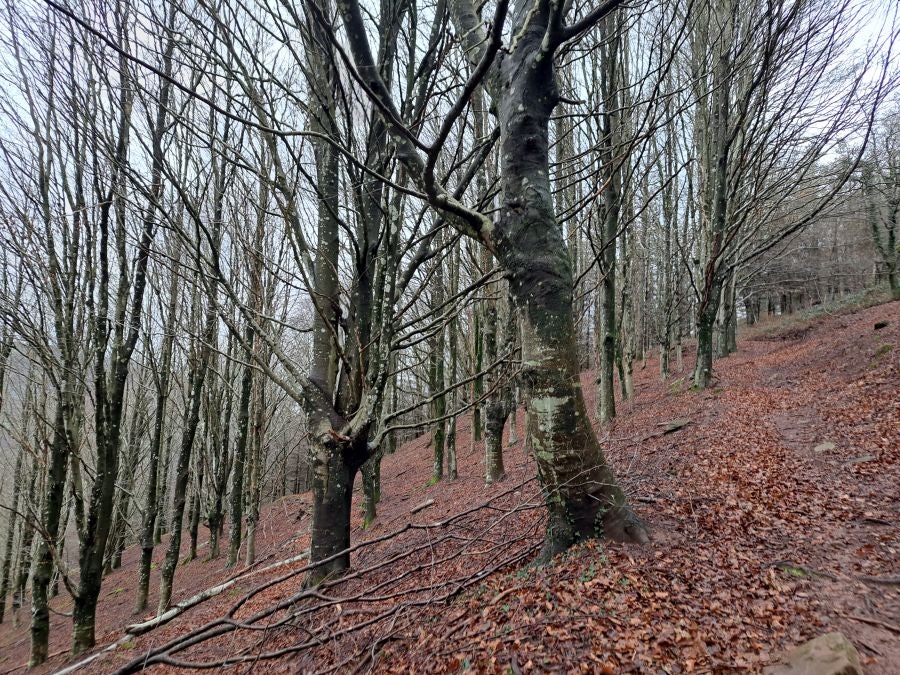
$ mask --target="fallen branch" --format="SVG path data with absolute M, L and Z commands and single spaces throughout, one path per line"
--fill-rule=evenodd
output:
M 416 506 L 411 509 L 410 514 L 414 514 L 427 508 L 431 506 L 435 503 L 434 499 L 429 499 L 424 502 Z
M 871 576 L 862 576 L 858 577 L 861 581 L 874 584 L 889 585 L 900 585 L 900 576 L 873 577 Z
M 55 675 L 66 675 L 88 665 L 101 657 L 105 654 L 114 650 L 122 644 L 129 640 L 130 636 L 126 634 L 118 640 L 99 651 L 76 663 L 56 672 Z
M 162 614 L 147 621 L 127 626 L 125 630 L 128 635 L 141 635 L 172 620 L 187 610 L 210 598 L 215 597 L 237 583 L 253 576 L 266 572 L 297 562 L 306 558 L 309 553 L 303 553 L 288 559 L 283 560 L 263 568 L 245 573 L 216 586 L 207 589 L 177 604 Z

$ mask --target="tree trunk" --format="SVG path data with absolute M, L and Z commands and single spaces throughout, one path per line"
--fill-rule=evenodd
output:
M 252 441 L 250 447 L 250 479 L 247 491 L 247 537 L 245 553 L 245 565 L 250 566 L 256 561 L 256 536 L 259 514 L 264 468 L 264 461 L 263 452 L 265 433 L 266 409 L 265 384 L 264 380 L 257 380 L 256 385 L 258 392 L 256 398 Z
M 170 524 L 171 536 L 161 571 L 158 611 L 161 615 L 168 608 L 170 603 L 175 572 L 179 559 L 184 512 L 186 504 L 190 462 L 194 441 L 199 423 L 203 384 L 206 377 L 216 322 L 215 302 L 211 297 L 207 304 L 205 323 L 202 337 L 195 345 L 194 362 L 190 372 L 188 406 L 185 416 L 176 470 L 172 516 Z
M 379 448 L 369 459 L 364 462 L 361 468 L 361 473 L 363 482 L 364 502 L 364 516 L 363 527 L 368 528 L 374 521 L 377 515 L 377 505 L 380 501 L 381 495 L 380 468 L 384 452 L 383 448 Z
M 515 49 L 501 61 L 500 89 L 505 93 L 498 103 L 501 129 L 501 209 L 493 234 L 497 257 L 510 276 L 511 291 L 522 321 L 522 375 L 529 418 L 528 430 L 549 512 L 548 529 L 542 558 L 548 558 L 583 538 L 604 535 L 615 539 L 647 541 L 646 531 L 627 505 L 626 496 L 616 482 L 591 427 L 580 384 L 572 296 L 573 277 L 569 255 L 553 210 L 548 167 L 548 127 L 550 115 L 557 102 L 553 62 L 541 49 L 547 27 L 547 13 L 527 2 L 517 1 L 514 10 Z
M 718 357 L 726 357 L 736 351 L 736 327 L 735 284 L 735 273 L 732 269 L 728 274 L 722 288 L 721 319 L 719 325 Z
M 244 477 L 250 426 L 250 402 L 255 370 L 250 363 L 254 333 L 252 325 L 248 322 L 244 337 L 246 365 L 242 376 L 240 400 L 238 406 L 238 436 L 234 454 L 231 494 L 231 511 L 230 516 L 231 526 L 227 567 L 231 567 L 236 564 L 242 539 L 244 488 Z
M 700 389 L 705 389 L 711 382 L 713 358 L 713 337 L 715 321 L 713 313 L 705 312 L 698 317 L 697 332 L 697 360 L 694 375 L 694 386 Z
M 35 530 L 32 519 L 24 519 L 20 543 L 14 570 L 15 577 L 12 592 L 11 608 L 13 612 L 13 620 L 14 626 L 18 626 L 18 611 L 23 604 L 29 575 L 31 570 L 32 556 L 32 547 Z M 37 452 L 33 457 L 26 503 L 30 505 L 35 505 L 36 490 L 40 465 Z M 40 447 L 36 438 L 35 447 Z
M 51 547 L 55 545 L 57 539 L 66 478 L 69 450 L 65 427 L 67 392 L 60 392 L 54 422 L 54 435 L 50 450 L 49 464 L 44 489 L 44 504 L 42 509 L 41 520 L 43 531 L 38 543 L 32 585 L 31 655 L 29 665 L 33 667 L 42 664 L 48 658 L 49 617 L 48 592 L 54 565 Z
M 120 478 L 123 487 L 119 491 L 118 504 L 116 515 L 109 542 L 108 561 L 105 573 L 120 567 L 122 555 L 125 547 L 129 521 L 132 496 L 140 451 L 141 440 L 146 433 L 147 419 L 144 399 L 142 395 L 135 403 L 136 410 L 133 416 L 128 441 L 128 451 Z
M 156 508 L 156 525 L 154 531 L 154 543 L 158 545 L 162 543 L 162 536 L 168 532 L 168 513 L 166 507 L 170 502 L 169 495 L 169 481 L 172 454 L 172 447 L 174 440 L 174 434 L 168 434 L 165 443 L 162 448 L 159 477 L 161 485 L 158 491 L 158 502 Z
M 505 476 L 505 472 L 503 460 L 503 445 L 502 441 L 503 431 L 508 415 L 508 411 L 505 401 L 499 399 L 492 399 L 486 407 L 485 440 L 485 483 L 490 484 L 502 480 Z
M 0 569 L 0 623 L 3 622 L 5 611 L 6 599 L 9 589 L 11 575 L 16 528 L 21 489 L 24 457 L 24 449 L 20 447 L 17 457 L 14 471 L 12 503 L 8 513 L 6 537 L 2 562 Z
M 432 427 L 431 439 L 433 454 L 433 466 L 431 482 L 436 483 L 443 478 L 446 434 L 446 396 L 443 392 L 445 388 L 445 325 L 436 325 L 434 336 L 430 339 L 429 386 L 432 399 L 431 403 Z M 439 256 L 435 262 L 436 267 L 433 277 L 433 286 L 431 294 L 431 306 L 435 317 L 441 317 L 445 295 L 443 266 L 447 263 Z M 437 247 L 441 247 L 443 235 L 439 234 L 436 240 Z
M 315 585 L 328 577 L 341 574 L 349 568 L 350 556 L 346 550 L 350 544 L 350 523 L 353 486 L 359 465 L 345 457 L 346 449 L 334 440 L 319 443 L 314 456 L 313 487 L 313 505 L 310 559 L 312 563 L 331 559 L 312 570 L 306 579 L 308 584 Z
M 624 540 L 647 541 L 647 532 L 628 506 L 624 494 L 612 475 L 589 421 L 580 383 L 575 320 L 573 313 L 573 277 L 568 252 L 554 211 L 550 185 L 548 149 L 550 115 L 557 102 L 549 5 L 514 0 L 512 34 L 516 37 L 497 63 L 492 94 L 499 113 L 501 141 L 501 198 L 495 221 L 478 220 L 478 235 L 493 251 L 506 273 L 522 322 L 522 361 L 529 432 L 549 512 L 544 558 L 567 548 L 580 538 L 602 535 Z M 348 0 L 339 4 L 358 71 L 377 87 L 373 92 L 391 110 L 389 90 L 378 77 L 366 38 L 359 4 Z M 452 4 L 459 34 L 476 43 L 472 53 L 476 61 L 485 41 L 479 35 L 481 23 L 471 3 L 460 0 Z M 322 452 L 316 481 L 346 485 L 356 471 L 350 461 L 328 462 L 328 453 Z M 393 137 L 403 147 L 403 161 L 416 171 L 423 169 L 421 159 L 400 132 Z M 322 447 L 328 448 L 324 427 L 315 434 Z M 341 512 L 340 504 L 334 503 L 333 513 Z M 348 494 L 343 511 L 350 511 Z M 346 447 L 350 460 L 354 448 Z M 320 515 L 320 526 L 328 525 Z
M 148 474 L 148 485 L 145 503 L 140 542 L 141 550 L 139 565 L 137 594 L 134 612 L 139 613 L 146 610 L 153 550 L 156 542 L 157 524 L 160 505 L 158 490 L 160 471 L 160 452 L 165 431 L 166 411 L 170 386 L 173 347 L 179 290 L 178 275 L 172 276 L 164 326 L 164 332 L 160 360 L 160 373 L 158 377 L 153 429 L 150 441 Z M 176 264 L 180 259 L 180 248 L 177 244 L 171 258 Z
M 621 201 L 621 173 L 617 164 L 622 161 L 619 155 L 619 111 L 620 107 L 618 82 L 619 32 L 613 23 L 618 15 L 614 14 L 600 22 L 600 36 L 604 60 L 601 72 L 601 85 L 604 107 L 602 118 L 602 139 L 600 156 L 603 171 L 601 252 L 599 268 L 601 274 L 598 345 L 599 349 L 599 374 L 598 411 L 600 424 L 608 422 L 615 417 L 614 371 L 617 353 L 616 295 L 616 257 Z
M 189 525 L 189 534 L 190 544 L 187 562 L 192 561 L 197 558 L 197 551 L 199 528 L 200 515 L 202 508 L 202 492 L 205 475 L 204 447 L 201 445 L 200 451 L 195 462 L 196 466 L 196 474 L 194 484 L 194 490 L 191 502 Z
M 455 480 L 458 476 L 457 451 L 457 419 L 455 413 L 447 422 L 446 448 L 447 466 L 447 472 L 449 480 Z M 448 326 L 448 345 L 450 362 L 448 380 L 455 384 L 458 380 L 459 318 L 455 313 Z M 451 255 L 449 291 L 451 297 L 456 297 L 459 289 L 460 245 L 456 242 Z M 459 402 L 458 390 L 454 388 L 450 400 L 450 407 L 452 411 L 457 411 Z

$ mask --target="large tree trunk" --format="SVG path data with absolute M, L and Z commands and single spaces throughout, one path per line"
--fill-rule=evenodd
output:
M 522 319 L 522 356 L 525 400 L 529 415 L 528 430 L 549 511 L 549 520 L 543 558 L 564 550 L 579 539 L 601 535 L 622 540 L 647 541 L 645 529 L 632 512 L 605 459 L 589 421 L 580 383 L 575 321 L 572 311 L 573 280 L 570 258 L 553 210 L 548 169 L 548 122 L 557 101 L 553 61 L 541 49 L 549 18 L 529 2 L 519 1 L 514 9 L 514 32 L 517 36 L 516 48 L 503 59 L 500 87 L 505 95 L 498 101 L 501 130 L 501 212 L 493 234 L 498 259 L 510 275 L 511 292 Z
M 507 274 L 522 323 L 522 363 L 529 432 L 550 515 L 544 557 L 563 550 L 581 538 L 603 535 L 622 540 L 647 541 L 646 530 L 627 505 L 624 493 L 617 484 L 591 427 L 580 385 L 575 322 L 573 312 L 573 279 L 569 255 L 552 204 L 548 162 L 549 117 L 557 102 L 553 55 L 555 34 L 549 31 L 551 6 L 516 0 L 511 34 L 515 36 L 508 51 L 503 51 L 497 71 L 490 76 L 501 132 L 501 200 L 495 221 L 477 218 L 477 233 L 471 231 L 471 223 L 461 229 L 476 235 L 491 248 Z M 377 75 L 358 3 L 348 0 L 339 3 L 358 71 L 389 110 L 394 110 L 388 89 Z M 457 32 L 475 45 L 471 51 L 476 63 L 480 58 L 479 50 L 487 48 L 480 33 L 481 22 L 471 3 L 460 0 L 451 4 L 458 23 Z M 426 167 L 405 136 L 393 129 L 403 160 L 427 182 Z M 321 462 L 317 481 L 353 479 L 352 467 L 331 477 L 328 462 Z M 436 194 L 433 201 L 446 203 L 446 198 Z M 315 438 L 324 438 L 325 428 Z M 346 460 L 333 465 L 347 466 Z
M 312 570 L 306 579 L 308 584 L 315 585 L 330 576 L 341 574 L 349 568 L 350 556 L 346 549 L 350 547 L 350 523 L 353 486 L 360 463 L 347 456 L 348 450 L 342 443 L 332 440 L 318 443 L 313 460 L 313 511 L 312 515 L 310 561 L 314 563 L 327 561 Z

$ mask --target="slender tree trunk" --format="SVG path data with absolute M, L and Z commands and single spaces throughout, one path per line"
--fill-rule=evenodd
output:
M 167 507 L 171 501 L 169 495 L 169 480 L 171 472 L 171 460 L 173 453 L 174 433 L 168 433 L 161 453 L 159 467 L 160 471 L 159 476 L 158 503 L 156 509 L 156 526 L 154 532 L 154 544 L 162 544 L 162 536 L 168 532 L 168 518 L 169 514 Z
M 153 429 L 150 441 L 149 456 L 149 465 L 147 471 L 148 482 L 140 540 L 141 550 L 138 575 L 138 585 L 134 612 L 139 613 L 146 610 L 153 550 L 155 545 L 160 504 L 158 489 L 160 470 L 160 452 L 165 431 L 166 411 L 170 386 L 173 347 L 179 294 L 178 275 L 173 275 L 171 283 L 163 329 L 164 333 L 159 365 L 160 373 L 156 385 L 156 398 Z M 180 258 L 180 249 L 177 245 L 172 259 L 177 263 Z
M 247 521 L 247 537 L 245 553 L 245 564 L 248 566 L 254 564 L 256 557 L 256 536 L 258 524 L 264 465 L 263 448 L 265 433 L 266 402 L 265 397 L 265 382 L 259 379 L 256 384 L 258 389 L 255 412 L 251 448 L 249 483 L 247 493 L 248 498 Z
M 194 490 L 191 501 L 189 525 L 189 538 L 190 542 L 189 551 L 186 562 L 190 562 L 197 558 L 197 552 L 199 529 L 200 514 L 202 509 L 202 492 L 205 475 L 204 447 L 201 445 L 200 451 L 195 462 L 196 468 L 196 473 L 194 483 Z
M 712 375 L 713 353 L 713 339 L 715 322 L 714 313 L 711 317 L 709 311 L 698 316 L 697 331 L 697 361 L 694 374 L 694 386 L 700 389 L 704 389 L 709 385 Z
M 699 277 L 703 282 L 697 310 L 698 351 L 694 376 L 694 386 L 702 389 L 707 387 L 712 377 L 715 318 L 718 312 L 723 282 L 723 263 L 720 259 L 728 219 L 729 155 L 732 139 L 729 134 L 730 92 L 730 58 L 728 48 L 720 43 L 713 68 L 712 116 L 709 134 L 713 141 L 711 147 L 713 151 L 708 157 L 705 197 L 708 215 L 702 218 L 704 255 L 699 266 Z
M 170 525 L 171 535 L 165 558 L 161 570 L 158 611 L 159 615 L 168 609 L 171 599 L 173 582 L 179 559 L 184 512 L 186 504 L 190 462 L 194 441 L 199 423 L 203 387 L 207 371 L 216 322 L 216 312 L 214 300 L 209 298 L 202 339 L 195 347 L 196 351 L 189 378 L 189 387 L 188 408 L 186 412 L 176 470 L 172 517 Z
M 7 596 L 10 583 L 18 512 L 23 475 L 24 448 L 20 448 L 17 457 L 13 476 L 13 492 L 11 506 L 8 512 L 7 529 L 2 564 L 0 568 L 0 623 L 2 623 L 4 616 Z
M 147 423 L 145 402 L 142 398 L 135 402 L 136 410 L 132 419 L 128 440 L 128 450 L 120 477 L 122 487 L 119 491 L 118 505 L 115 510 L 116 516 L 109 541 L 108 546 L 106 573 L 119 568 L 125 545 L 130 515 L 131 499 L 134 488 L 135 478 L 141 446 L 141 441 L 146 432 Z
M 619 31 L 615 30 L 616 15 L 612 15 L 600 22 L 600 36 L 603 46 L 604 63 L 601 72 L 601 86 L 604 102 L 604 112 L 602 116 L 602 141 L 600 157 L 603 170 L 602 210 L 603 218 L 601 237 L 602 250 L 599 261 L 602 278 L 600 289 L 599 329 L 599 377 L 598 408 L 600 423 L 607 423 L 616 415 L 613 377 L 616 359 L 616 335 L 617 331 L 616 314 L 616 255 L 621 203 L 621 172 L 617 164 L 622 161 L 618 156 L 619 119 L 618 62 L 620 44 Z
M 224 504 L 232 460 L 230 453 L 230 432 L 233 398 L 231 391 L 232 340 L 229 340 L 229 357 L 226 364 L 224 381 L 221 390 L 221 396 L 226 397 L 226 404 L 221 419 L 209 419 L 209 425 L 219 427 L 214 439 L 210 439 L 218 449 L 218 457 L 213 484 L 213 499 L 208 515 L 208 522 L 210 537 L 208 560 L 212 560 L 218 558 L 220 554 L 220 544 L 224 523 Z M 286 482 L 288 471 L 285 465 L 284 476 Z
M 431 404 L 431 413 L 435 421 L 432 427 L 433 468 L 431 481 L 435 483 L 441 480 L 444 474 L 444 460 L 446 433 L 446 422 L 443 418 L 446 413 L 446 398 L 442 393 L 445 387 L 444 361 L 445 357 L 444 351 L 445 343 L 443 326 L 438 326 L 434 337 L 431 341 L 431 349 L 429 369 L 429 385 L 433 400 Z M 437 312 L 444 302 L 444 283 L 442 270 L 438 269 L 434 276 L 434 287 L 432 291 L 432 306 Z
M 721 318 L 719 326 L 718 357 L 725 357 L 736 351 L 736 331 L 735 327 L 736 321 L 735 290 L 735 273 L 732 269 L 728 274 L 722 289 Z
M 457 446 L 457 418 L 454 414 L 447 422 L 446 451 L 448 479 L 453 480 L 458 478 Z M 448 381 L 455 384 L 458 380 L 459 318 L 455 313 L 448 326 L 448 343 L 450 363 Z M 455 297 L 459 289 L 460 246 L 458 242 L 453 248 L 449 273 L 450 277 L 450 296 Z M 450 404 L 451 410 L 457 411 L 459 402 L 458 390 L 454 389 L 451 395 Z
M 506 476 L 503 461 L 503 432 L 508 415 L 508 407 L 505 395 L 505 386 L 495 370 L 489 374 L 487 384 L 491 392 L 484 407 L 485 413 L 485 483 L 490 484 L 501 480 Z M 494 296 L 484 300 L 484 335 L 485 339 L 484 350 L 487 362 L 494 363 L 498 358 L 498 316 L 497 301 Z
M 238 433 L 234 456 L 231 493 L 231 526 L 227 567 L 231 567 L 236 564 L 242 539 L 244 490 L 244 477 L 250 426 L 250 406 L 254 377 L 254 369 L 250 363 L 254 333 L 252 325 L 248 323 L 244 335 L 246 365 L 242 377 L 240 398 L 238 406 Z
M 29 663 L 32 667 L 44 663 L 48 656 L 49 632 L 49 617 L 48 592 L 54 565 L 51 547 L 55 545 L 57 539 L 65 486 L 69 451 L 65 422 L 68 393 L 60 391 L 54 422 L 54 434 L 50 449 L 49 463 L 44 490 L 44 501 L 41 517 L 43 532 L 38 541 L 32 585 L 31 656 Z
M 23 523 L 20 543 L 14 570 L 14 580 L 11 605 L 14 626 L 18 626 L 18 611 L 23 605 L 29 575 L 31 570 L 32 556 L 32 547 L 34 539 L 35 530 L 32 519 L 25 519 Z M 31 508 L 35 503 L 39 470 L 40 466 L 37 452 L 32 461 L 28 492 L 25 503 Z M 39 447 L 37 441 L 34 447 Z
M 368 528 L 374 521 L 377 515 L 377 506 L 381 496 L 380 473 L 381 462 L 383 455 L 383 449 L 379 448 L 361 467 L 361 472 L 363 484 L 364 500 L 364 516 L 363 527 Z

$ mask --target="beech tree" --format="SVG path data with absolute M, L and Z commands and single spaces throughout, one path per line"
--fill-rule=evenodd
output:
M 382 458 L 421 433 L 431 438 L 432 482 L 480 473 L 488 485 L 503 480 L 521 403 L 526 418 L 524 447 L 534 458 L 548 516 L 541 561 L 589 537 L 646 543 L 647 529 L 629 505 L 627 475 L 618 480 L 593 429 L 630 405 L 639 369 L 657 349 L 661 378 L 683 370 L 682 345 L 697 339 L 696 386 L 710 384 L 714 359 L 737 347 L 738 325 L 886 281 L 898 292 L 896 111 L 877 112 L 894 83 L 889 49 L 875 45 L 853 63 L 837 58 L 869 10 L 854 3 L 710 0 L 660 3 L 434 0 L 310 0 L 261 4 L 128 0 L 108 9 L 46 0 L 42 4 L 4 7 L 0 143 L 0 508 L 0 618 L 10 595 L 14 618 L 30 603 L 33 665 L 48 659 L 50 601 L 57 590 L 74 598 L 72 651 L 91 648 L 103 575 L 118 566 L 128 546 L 140 546 L 135 611 L 144 612 L 158 582 L 157 613 L 180 601 L 181 581 L 201 559 L 230 569 L 254 563 L 265 503 L 292 491 L 311 490 L 309 586 L 348 570 L 357 476 L 365 528 L 379 519 Z M 580 379 L 593 366 L 598 382 L 598 408 L 588 410 Z M 473 467 L 462 461 L 460 430 L 469 426 Z M 171 535 L 159 570 L 151 562 L 164 532 Z
M 861 164 L 861 180 L 865 202 L 866 216 L 874 245 L 880 259 L 883 274 L 887 279 L 893 298 L 900 299 L 900 239 L 898 235 L 898 221 L 900 217 L 900 113 L 896 108 L 888 113 L 876 128 L 869 157 Z

